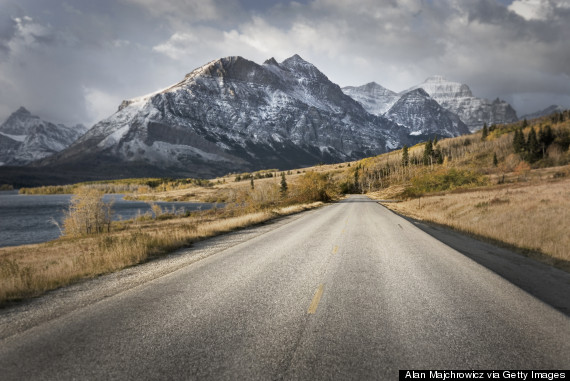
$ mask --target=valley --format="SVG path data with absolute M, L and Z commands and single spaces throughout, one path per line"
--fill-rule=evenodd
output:
M 97 236 L 62 237 L 47 243 L 0 249 L 0 260 L 10 272 L 5 274 L 2 300 L 8 300 L 40 294 L 52 288 L 157 258 L 206 238 L 340 199 L 351 193 L 365 193 L 374 199 L 396 201 L 384 204 L 397 212 L 410 217 L 437 223 L 501 244 L 540 261 L 568 271 L 569 242 L 565 238 L 570 226 L 566 217 L 569 211 L 568 197 L 570 123 L 567 112 L 530 121 L 492 127 L 484 138 L 482 132 L 406 147 L 408 160 L 404 160 L 404 149 L 356 161 L 280 171 L 275 169 L 252 172 L 235 173 L 208 180 L 176 179 L 134 179 L 79 184 L 103 192 L 125 192 L 128 199 L 150 202 L 173 201 L 223 203 L 226 207 L 194 212 L 181 216 L 156 207 L 153 212 L 132 220 L 113 222 L 109 233 Z M 520 130 L 526 138 L 538 130 L 543 136 L 547 126 L 552 130 L 552 137 L 540 157 L 530 163 L 525 160 L 530 151 L 515 152 L 514 137 Z M 22 193 L 64 193 L 79 190 L 79 186 L 21 189 Z
M 365 380 L 491 378 L 495 379 L 570 378 L 570 28 L 570 0 L 379 1 L 295 0 L 193 0 L 49 1 L 0 1 L 0 380 Z

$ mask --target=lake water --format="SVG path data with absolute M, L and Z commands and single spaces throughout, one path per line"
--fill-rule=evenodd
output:
M 0 247 L 44 242 L 60 237 L 60 231 L 55 222 L 62 226 L 64 212 L 69 206 L 71 195 L 20 195 L 15 191 L 1 191 L 0 196 Z M 123 195 L 105 195 L 104 201 L 115 200 L 112 207 L 114 220 L 135 218 L 139 213 L 143 214 L 151 210 L 149 204 L 145 202 L 123 200 Z M 185 211 L 203 210 L 212 208 L 215 204 L 205 203 L 163 202 L 155 202 L 160 206 L 169 210 L 173 207 L 177 210 L 183 209 Z

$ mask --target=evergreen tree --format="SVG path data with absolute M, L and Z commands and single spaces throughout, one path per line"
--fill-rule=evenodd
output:
M 354 177 L 354 189 L 355 193 L 358 193 L 359 191 L 359 167 L 357 166 L 355 170 Z
M 539 144 L 544 147 L 544 149 L 548 148 L 549 145 L 553 142 L 555 138 L 552 129 L 550 125 L 546 125 L 545 127 L 540 129 L 538 137 Z
M 560 123 L 564 122 L 564 115 L 561 111 L 559 114 L 559 121 Z
M 515 152 L 516 153 L 520 153 L 524 151 L 526 146 L 524 135 L 524 134 L 521 129 L 516 129 L 515 132 L 513 140 L 513 148 Z
M 496 168 L 498 165 L 498 161 L 496 153 L 494 153 L 493 158 L 493 164 Z
M 437 147 L 434 153 L 435 159 L 438 165 L 439 164 L 443 164 L 444 158 L 443 160 L 443 155 L 439 147 Z
M 250 184 L 252 191 L 254 188 L 254 180 L 253 176 L 251 176 Z
M 486 139 L 488 135 L 488 130 L 487 125 L 485 122 L 482 130 L 482 135 L 481 140 L 486 140 Z
M 281 182 L 280 191 L 282 196 L 285 196 L 287 192 L 288 187 L 285 175 L 285 173 L 282 173 L 281 176 Z
M 433 146 L 436 146 L 438 142 L 437 136 L 435 136 L 433 140 Z
M 537 161 L 540 157 L 541 152 L 541 148 L 538 142 L 537 136 L 535 131 L 532 127 L 528 136 L 527 145 L 527 158 L 530 163 Z
M 402 151 L 402 166 L 404 166 L 404 167 L 409 165 L 409 153 L 407 145 L 404 145 Z
M 523 120 L 522 127 L 523 129 L 527 127 L 528 127 L 528 122 L 526 118 Z
M 425 145 L 424 150 L 423 157 L 423 161 L 424 165 L 429 165 L 431 162 L 432 157 L 433 153 L 433 145 L 431 140 L 428 140 Z

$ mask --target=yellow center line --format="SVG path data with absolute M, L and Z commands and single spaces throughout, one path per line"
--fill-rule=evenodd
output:
M 314 295 L 314 296 L 308 310 L 308 314 L 314 314 L 316 311 L 322 295 L 324 290 L 324 285 L 320 284 Z
M 335 245 L 332 252 L 334 254 L 336 254 L 338 250 L 338 246 Z

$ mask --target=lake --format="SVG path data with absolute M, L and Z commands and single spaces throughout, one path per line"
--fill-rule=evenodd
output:
M 0 247 L 11 246 L 43 242 L 55 239 L 61 235 L 60 230 L 54 221 L 62 227 L 64 212 L 68 207 L 72 195 L 20 195 L 15 191 L 0 191 Z M 114 200 L 112 208 L 114 220 L 130 219 L 151 210 L 149 203 L 138 201 L 127 201 L 123 199 L 123 195 L 104 195 L 104 201 Z M 183 209 L 185 211 L 203 210 L 212 208 L 216 204 L 206 203 L 164 202 L 155 202 L 160 206 L 169 210 L 173 207 L 177 210 Z

